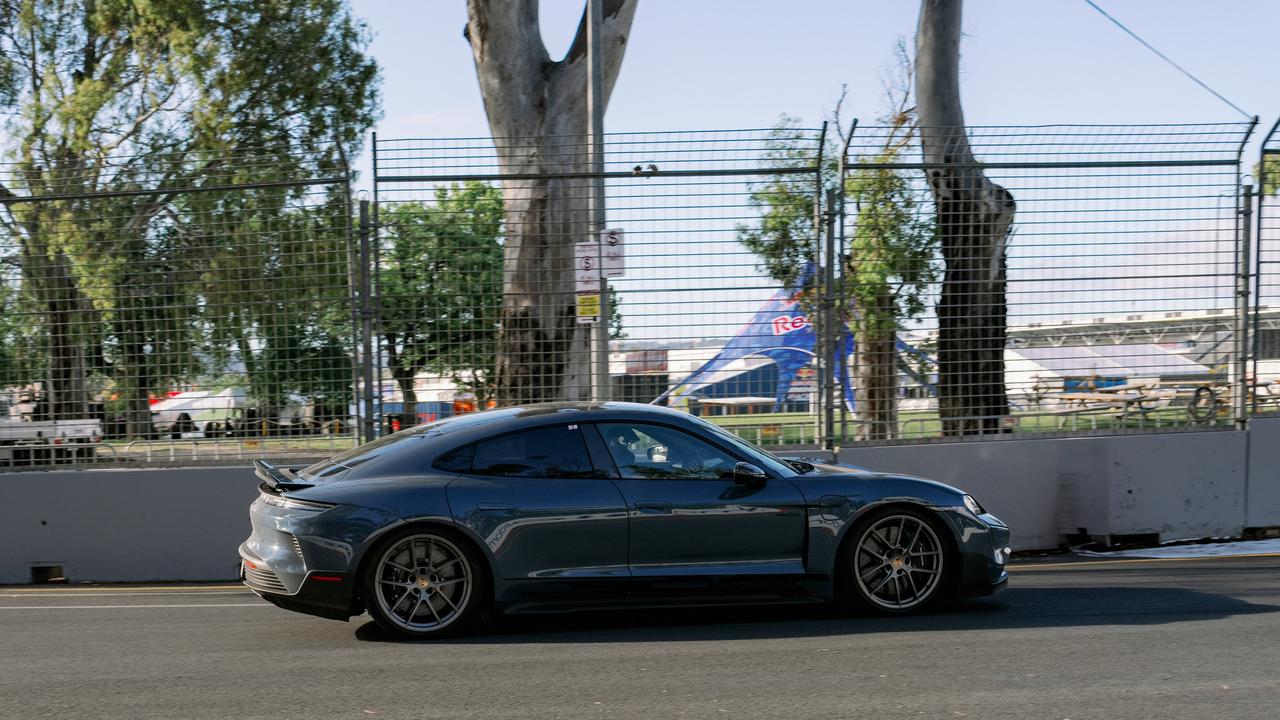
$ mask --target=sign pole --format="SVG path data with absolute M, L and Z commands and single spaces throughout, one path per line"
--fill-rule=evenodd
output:
M 604 258 L 603 233 L 605 226 L 605 203 L 603 118 L 605 107 L 603 88 L 603 64 L 601 34 L 603 13 L 602 0 L 587 0 L 587 53 L 588 57 L 587 106 L 589 117 L 589 162 L 592 175 L 589 194 L 589 232 L 596 249 L 596 259 Z M 595 353 L 593 399 L 606 402 L 609 398 L 609 324 L 610 312 L 605 274 L 600 271 L 598 284 L 600 307 L 597 321 L 593 327 Z

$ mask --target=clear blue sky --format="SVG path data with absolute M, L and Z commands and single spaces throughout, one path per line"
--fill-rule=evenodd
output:
M 843 82 L 849 84 L 851 108 L 866 121 L 881 110 L 880 76 L 898 37 L 913 38 L 919 2 L 902 0 L 641 0 L 623 70 L 606 118 L 609 131 L 766 127 L 783 112 L 816 124 L 830 108 Z M 963 54 L 965 110 L 970 123 L 1121 122 L 1187 122 L 1233 120 L 1239 115 L 1158 59 L 1080 0 L 970 0 L 966 3 Z M 488 132 L 470 53 L 464 38 L 465 0 L 352 0 L 355 13 L 367 20 L 375 35 L 372 51 L 382 67 L 385 116 L 378 129 L 383 137 L 477 135 Z M 1096 0 L 1105 9 L 1245 110 L 1261 115 L 1267 127 L 1280 112 L 1280 94 L 1275 80 L 1280 54 L 1274 35 L 1280 26 L 1280 3 L 1275 0 Z M 581 14 L 582 0 L 543 0 L 543 36 L 553 56 L 563 55 Z
M 828 116 L 843 83 L 850 88 L 844 117 L 872 121 L 884 110 L 882 80 L 900 37 L 913 43 L 918 0 L 640 0 L 624 65 L 605 120 L 609 132 L 770 127 L 783 112 L 815 126 Z M 1240 115 L 1165 63 L 1080 0 L 969 0 L 966 4 L 962 64 L 963 99 L 969 124 L 1235 122 Z M 384 118 L 378 128 L 381 138 L 487 135 L 488 131 L 469 47 L 461 35 L 466 19 L 465 0 L 352 0 L 356 14 L 366 19 L 376 36 L 371 50 L 383 69 Z M 1096 0 L 1103 8 L 1242 108 L 1262 117 L 1261 135 L 1280 113 L 1276 79 L 1280 48 L 1273 40 L 1280 25 L 1280 0 Z M 620 288 L 632 337 L 655 337 L 670 332 L 640 315 L 670 315 L 685 297 L 642 296 L 631 289 L 660 285 L 674 275 L 665 267 L 631 272 Z M 1201 293 L 1194 282 L 1174 279 L 1162 284 L 1156 299 L 1141 307 L 1128 300 L 1133 294 L 1110 286 L 1072 285 L 1068 292 L 1087 293 L 1093 304 L 1064 306 L 1076 314 L 1106 315 L 1134 311 L 1184 309 L 1174 299 Z M 553 57 L 564 55 L 582 13 L 583 0 L 542 0 L 543 37 Z M 683 310 L 689 323 L 707 336 L 733 331 L 768 294 L 721 295 L 741 302 L 712 317 L 708 308 Z M 733 242 L 732 222 L 724 221 L 721 236 L 706 232 L 680 252 L 736 251 L 742 256 L 716 256 L 713 261 L 748 276 L 757 261 Z M 1209 237 L 1204 246 L 1177 245 L 1182 260 L 1212 263 L 1231 256 Z M 693 261 L 686 287 L 721 286 Z M 1061 314 L 1068 310 L 1028 305 L 1018 312 Z M 357 165 L 368 188 L 368 153 Z M 639 300 L 673 305 L 636 310 Z M 628 231 L 644 229 L 641 221 L 627 220 Z M 1190 303 L 1200 308 L 1213 305 L 1203 298 Z

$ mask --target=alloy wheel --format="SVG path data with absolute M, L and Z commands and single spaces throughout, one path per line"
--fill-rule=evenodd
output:
M 414 534 L 406 537 L 391 545 L 379 559 L 374 578 L 376 601 L 385 617 L 400 628 L 411 633 L 434 633 L 442 630 L 463 616 L 472 598 L 474 582 L 470 565 L 465 554 L 450 540 L 435 534 Z
M 915 516 L 894 514 L 881 518 L 866 528 L 859 539 L 854 555 L 853 574 L 861 593 L 868 601 L 884 610 L 905 611 L 925 604 L 934 596 L 942 580 L 946 554 L 937 534 L 927 522 Z

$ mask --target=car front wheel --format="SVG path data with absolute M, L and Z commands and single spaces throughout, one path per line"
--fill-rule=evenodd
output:
M 853 544 L 845 556 L 847 576 L 845 586 L 864 605 L 881 612 L 904 613 L 920 609 L 943 599 L 949 591 L 953 563 L 948 547 L 943 541 L 941 531 L 929 517 L 918 511 L 903 509 L 890 509 L 868 518 L 853 529 Z
M 363 577 L 363 591 L 369 613 L 381 628 L 393 634 L 409 638 L 431 638 L 457 634 L 465 630 L 473 619 L 480 604 L 482 581 L 480 567 L 467 543 L 452 533 L 442 530 L 417 528 L 397 533 L 378 545 Z

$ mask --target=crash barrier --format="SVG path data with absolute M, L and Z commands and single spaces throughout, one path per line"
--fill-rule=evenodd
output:
M 1245 528 L 1280 524 L 1280 418 L 1256 419 L 1250 431 L 1219 431 L 847 448 L 839 452 L 842 461 L 881 471 L 917 474 L 963 487 L 1012 526 L 1014 550 L 1048 549 L 1087 537 L 1148 535 L 1161 540 L 1210 536 L 1236 536 Z M 237 547 L 249 533 L 247 506 L 258 492 L 252 468 L 238 467 L 25 472 L 0 475 L 0 583 L 18 584 L 63 577 L 70 581 L 140 581 L 231 580 L 237 576 Z M 788 454 L 822 456 L 818 450 Z
M 1246 513 L 1280 492 L 1263 456 L 1249 454 L 1249 435 L 1264 432 L 1280 439 L 1280 419 L 1257 420 L 1253 431 L 1168 432 L 1139 435 L 1030 439 L 847 448 L 839 452 L 840 461 L 879 471 L 919 475 L 964 488 L 1014 529 L 1013 545 L 1017 550 L 1052 548 L 1064 544 L 1142 535 L 1145 541 L 1239 535 L 1244 528 L 1280 524 L 1280 516 L 1269 520 L 1262 510 Z M 1253 497 L 1249 496 L 1251 477 L 1254 481 Z

